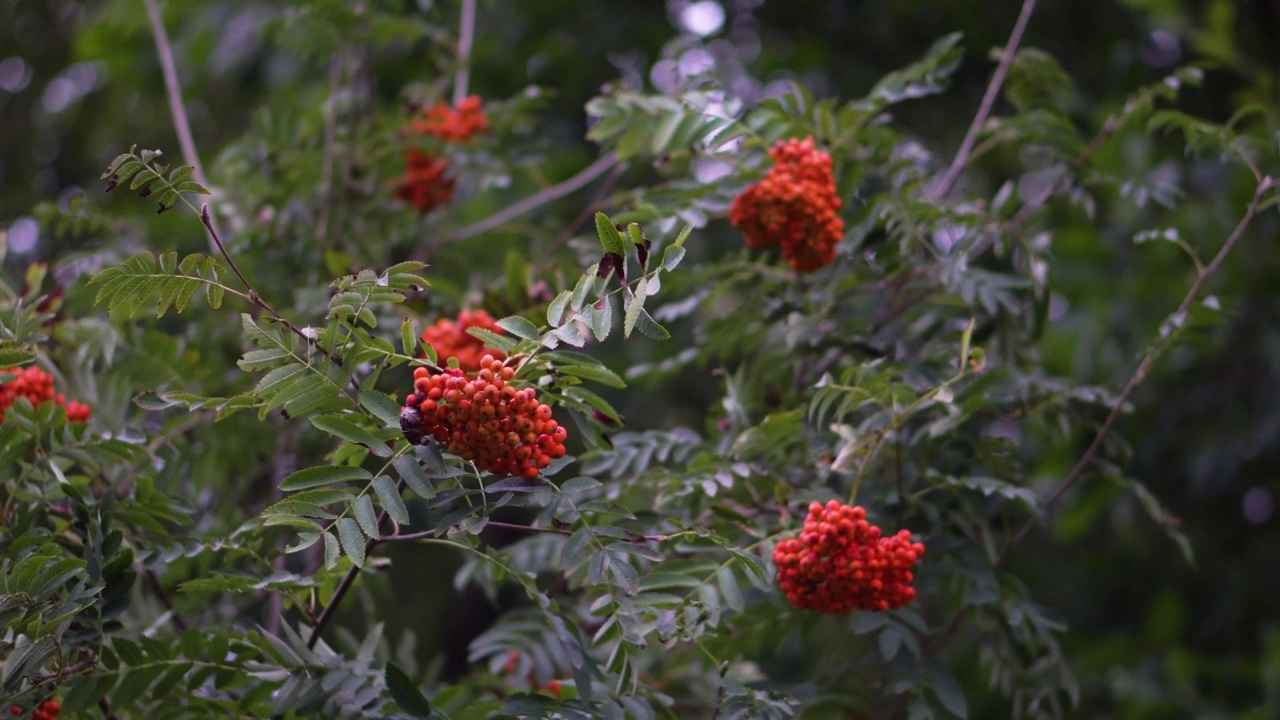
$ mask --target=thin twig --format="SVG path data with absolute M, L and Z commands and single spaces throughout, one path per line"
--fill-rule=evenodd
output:
M 293 435 L 289 426 L 278 431 L 272 466 L 271 486 L 274 499 L 278 501 L 284 499 L 284 493 L 279 487 L 284 478 L 296 469 L 297 462 L 296 455 L 290 451 Z M 269 634 L 280 636 L 284 610 L 284 595 L 278 592 L 271 592 L 268 597 L 267 615 L 264 621 L 264 628 Z M 278 572 L 284 569 L 286 554 L 281 551 L 284 541 L 284 535 L 279 535 L 273 544 L 274 558 L 272 564 L 273 570 Z
M 332 181 L 336 141 L 337 103 L 341 88 L 342 71 L 345 53 L 341 51 L 330 58 L 329 97 L 325 113 L 324 141 L 320 184 L 318 190 L 318 217 L 316 223 L 316 239 L 322 243 L 327 237 L 331 212 L 330 207 L 333 198 Z
M 491 520 L 486 523 L 486 527 L 492 527 L 536 533 L 543 533 L 558 534 L 568 536 L 573 535 L 574 531 L 561 528 L 546 528 Z M 381 538 L 382 542 L 403 541 L 412 541 L 437 536 L 437 530 L 428 530 L 412 533 L 398 534 Z M 637 535 L 633 540 L 642 541 L 662 542 L 668 540 L 672 536 L 655 534 L 653 535 Z
M 458 229 L 447 236 L 447 242 L 457 242 L 490 231 L 519 216 L 576 191 L 606 172 L 618 162 L 616 152 L 610 152 L 605 155 L 575 175 L 555 185 L 548 187 L 505 208 L 484 219 Z
M 1144 356 L 1082 456 L 1059 485 L 1053 490 L 1042 504 L 1045 514 L 1073 487 L 1083 478 L 1097 455 L 1130 397 L 1144 380 L 1166 347 L 1163 343 L 1157 343 Z M 1263 177 L 1243 215 L 1210 263 L 1200 270 L 1173 316 L 1185 316 L 1208 280 L 1216 271 L 1240 239 L 1257 214 L 1265 196 L 1280 183 L 1269 177 Z M 929 641 L 928 647 L 931 651 L 936 649 L 959 629 L 971 606 L 965 605 L 957 610 L 943 630 Z M 993 563 L 993 570 L 1006 564 L 1012 553 L 1026 539 L 1037 523 L 1034 518 L 1023 525 Z
M 142 573 L 153 593 L 157 596 L 168 611 L 174 624 L 179 631 L 184 631 L 189 627 L 174 605 L 172 598 L 161 582 L 154 570 L 148 567 L 141 567 Z
M 1024 32 L 1035 7 L 1036 0 L 1024 0 L 1021 11 L 977 112 L 950 167 L 935 189 L 933 195 L 936 200 L 944 200 L 953 188 L 968 159 L 979 133 L 989 117 L 1022 38 Z
M 1043 502 L 1042 507 L 1046 513 L 1085 475 L 1129 399 L 1140 384 L 1145 380 L 1154 364 L 1167 347 L 1165 343 L 1156 343 L 1144 356 L 1103 422 L 1090 445 L 1065 478 Z M 1244 214 L 1216 255 L 1197 275 L 1172 317 L 1185 317 L 1208 280 L 1215 272 L 1243 235 L 1245 230 L 1253 220 L 1264 197 L 1277 183 L 1268 176 L 1260 182 Z M 1014 548 L 1024 541 L 1037 523 L 1033 517 L 1014 536 L 996 562 L 997 567 L 1003 565 Z
M 208 422 L 217 415 L 212 411 L 192 411 L 180 423 L 152 439 L 147 445 L 147 449 L 150 454 L 154 454 L 163 446 L 192 429 Z
M 208 179 L 203 170 L 194 141 L 189 119 L 186 113 L 172 49 L 164 23 L 163 16 L 155 0 L 144 0 L 162 72 L 167 98 L 173 121 L 174 127 L 185 162 L 193 167 L 193 175 L 197 182 L 205 186 L 209 185 Z M 214 249 L 211 243 L 210 250 Z
M 594 214 L 602 208 L 604 199 L 611 193 L 617 182 L 627 168 L 626 162 L 615 165 L 602 182 L 590 201 L 583 208 L 579 215 L 570 222 L 546 247 L 545 253 L 549 258 L 584 225 L 593 218 Z
M 968 258 L 971 262 L 993 245 L 998 237 L 1005 236 L 1019 228 L 1029 220 L 1036 212 L 1048 202 L 1069 179 L 1078 175 L 1106 141 L 1112 137 L 1121 127 L 1121 120 L 1112 114 L 1105 121 L 1102 128 L 1085 149 L 1072 163 L 1069 171 L 1062 173 L 1046 191 L 1028 201 L 1008 220 L 1000 224 L 998 230 L 987 234 L 976 242 L 967 251 Z
M 467 96 L 469 79 L 470 59 L 474 38 L 476 10 L 476 0 L 462 0 L 459 36 L 456 61 L 457 65 L 454 84 L 453 103 L 455 107 L 459 106 Z

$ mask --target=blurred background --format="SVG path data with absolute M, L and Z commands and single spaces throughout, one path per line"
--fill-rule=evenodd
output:
M 1130 470 L 1180 519 L 1198 560 L 1191 566 L 1132 502 L 1116 502 L 1123 489 L 1105 482 L 1088 483 L 1047 531 L 1019 552 L 1011 570 L 1070 627 L 1063 640 L 1084 689 L 1080 716 L 1127 718 L 1234 717 L 1251 708 L 1257 717 L 1280 717 L 1280 355 L 1280 227 L 1271 211 L 1253 234 L 1268 241 L 1242 243 L 1214 283 L 1232 318 L 1198 345 L 1169 353 L 1141 390 L 1118 430 L 1132 443 Z M 542 92 L 531 135 L 557 153 L 546 158 L 550 173 L 571 174 L 599 154 L 586 140 L 585 102 L 610 86 L 666 91 L 713 71 L 731 101 L 750 105 L 802 85 L 819 97 L 859 98 L 885 73 L 913 60 L 941 35 L 961 31 L 967 55 L 950 92 L 897 110 L 896 122 L 939 156 L 949 156 L 970 122 L 994 64 L 988 52 L 1004 44 L 1021 4 L 1012 0 L 858 2 L 853 0 L 539 0 L 480 0 L 471 89 L 485 98 L 514 98 L 533 85 Z M 96 180 L 111 158 L 134 142 L 179 154 L 142 0 L 0 0 L 0 228 L 7 246 L 3 272 L 17 279 L 31 261 L 49 262 L 55 269 L 102 238 L 51 234 L 38 224 L 33 208 L 83 192 L 104 203 Z M 1253 190 L 1232 182 L 1216 159 L 1186 157 L 1177 138 L 1132 136 L 1106 146 L 1097 163 L 1108 171 L 1140 177 L 1154 189 L 1150 203 L 1106 208 L 1098 219 L 1065 212 L 1055 219 L 1055 298 L 1073 311 L 1051 327 L 1043 343 L 1051 371 L 1116 388 L 1189 282 L 1187 262 L 1178 252 L 1134 247 L 1129 238 L 1155 214 L 1206 248 L 1216 248 Z M 1076 83 L 1068 106 L 1087 136 L 1135 89 L 1189 63 L 1207 67 L 1204 85 L 1185 94 L 1179 107 L 1221 122 L 1250 107 L 1274 120 L 1280 98 L 1280 0 L 1074 0 L 1040 3 L 1023 44 L 1053 54 Z M 250 128 L 263 99 L 315 94 L 326 62 L 298 54 L 281 24 L 287 5 L 275 2 L 183 0 L 165 10 L 197 146 L 208 163 Z M 420 64 L 410 42 L 377 54 L 368 91 L 377 103 L 393 107 L 406 84 L 431 81 L 440 69 Z M 416 629 L 423 644 L 447 651 L 453 674 L 463 670 L 467 627 L 446 633 L 436 615 L 387 619 Z M 964 675 L 974 717 L 998 717 L 1004 706 L 976 669 Z M 1039 478 L 1062 477 L 1089 438 L 1084 432 L 1044 458 Z M 421 11 L 445 28 L 456 26 L 457 3 L 404 0 L 374 4 Z M 545 211 L 565 224 L 580 208 L 567 201 Z M 727 223 L 717 220 L 705 232 L 730 238 Z M 422 588 L 382 588 L 402 597 Z M 620 396 L 623 415 L 641 415 Z M 133 202 L 125 212 L 148 213 Z

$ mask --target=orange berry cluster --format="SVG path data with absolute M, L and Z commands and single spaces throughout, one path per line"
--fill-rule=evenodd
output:
M 450 357 L 456 358 L 460 369 L 471 373 L 480 369 L 482 355 L 489 354 L 499 361 L 506 358 L 501 351 L 486 347 L 483 341 L 467 333 L 467 329 L 474 327 L 486 329 L 501 334 L 501 329 L 490 315 L 483 310 L 465 311 L 460 312 L 455 321 L 444 317 L 423 331 L 421 339 L 432 346 L 435 350 L 440 364 L 445 364 Z
M 435 136 L 448 143 L 460 143 L 469 141 L 476 135 L 489 129 L 489 121 L 482 107 L 482 100 L 477 96 L 469 96 L 461 101 L 456 109 L 443 102 L 427 110 L 423 117 L 414 120 L 404 131 Z
M 56 720 L 61 708 L 61 704 L 55 700 L 43 701 L 33 714 L 33 720 Z M 10 708 L 10 714 L 14 716 L 19 716 L 23 714 L 23 710 L 15 705 Z
M 0 423 L 4 420 L 6 412 L 19 396 L 26 397 L 33 405 L 37 406 L 52 400 L 58 405 L 66 407 L 68 420 L 72 422 L 87 422 L 91 415 L 91 410 L 87 405 L 74 401 L 68 402 L 63 395 L 55 393 L 53 376 L 37 367 L 31 366 L 24 368 L 12 368 L 0 369 L 0 374 L 11 374 L 16 375 L 15 379 L 0 384 Z
M 832 159 L 829 153 L 816 149 L 811 136 L 803 140 L 793 139 L 777 142 L 770 152 L 776 163 L 761 181 L 749 187 L 735 198 L 730 210 L 730 223 L 745 234 L 748 248 L 764 248 L 781 244 L 783 256 L 796 271 L 807 272 L 817 270 L 831 263 L 835 257 L 835 247 L 844 235 L 844 224 L 838 213 L 842 204 L 837 195 L 832 170 Z
M 409 149 L 406 154 L 406 167 L 404 176 L 396 187 L 396 197 L 415 207 L 420 213 L 425 214 L 448 203 L 452 198 L 456 184 L 455 179 L 444 176 L 449 164 L 447 159 L 430 156 L 416 149 Z
M 474 463 L 480 469 L 499 476 L 517 475 L 533 482 L 552 459 L 564 456 L 567 431 L 553 419 L 551 407 L 538 402 L 536 391 L 531 388 L 518 389 L 508 384 L 515 371 L 490 355 L 485 355 L 480 362 L 481 370 L 470 375 L 457 368 L 433 375 L 427 367 L 414 369 L 415 389 L 401 412 L 401 427 L 411 442 L 417 442 L 428 434 L 452 453 Z
M 779 586 L 791 604 L 798 609 L 845 615 L 853 609 L 880 611 L 898 608 L 911 602 L 915 596 L 911 569 L 924 553 L 924 544 L 911 542 L 909 530 L 901 530 L 891 537 L 882 537 L 880 528 L 867 522 L 865 509 L 857 506 L 848 506 L 831 499 L 826 505 L 816 502 L 812 503 L 799 537 L 778 542 L 773 553 Z

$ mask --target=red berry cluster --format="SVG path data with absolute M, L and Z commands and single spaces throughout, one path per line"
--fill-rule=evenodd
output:
M 66 407 L 68 420 L 72 422 L 87 422 L 91 415 L 91 410 L 87 405 L 74 401 L 68 402 L 63 395 L 55 393 L 53 385 L 54 381 L 53 376 L 37 367 L 31 366 L 25 368 L 12 368 L 0 369 L 0 374 L 11 374 L 16 375 L 15 379 L 0 384 L 0 422 L 2 422 L 8 409 L 19 396 L 25 397 L 36 407 L 51 400 L 57 404 Z
M 779 586 L 791 604 L 798 609 L 844 615 L 854 609 L 881 611 L 898 608 L 911 602 L 915 596 L 912 568 L 925 551 L 924 544 L 911 542 L 909 530 L 901 530 L 891 537 L 882 537 L 880 528 L 867 522 L 865 509 L 831 500 L 825 506 L 817 502 L 812 503 L 799 537 L 778 542 L 773 554 Z
M 457 358 L 459 368 L 465 371 L 472 372 L 480 369 L 482 355 L 489 354 L 499 361 L 506 358 L 501 351 L 486 347 L 483 341 L 467 333 L 467 329 L 474 327 L 490 330 L 500 334 L 501 329 L 490 315 L 483 310 L 465 311 L 460 312 L 455 321 L 444 317 L 423 331 L 421 339 L 433 347 L 441 365 L 445 364 L 449 357 Z
M 453 195 L 456 183 L 454 179 L 444 176 L 449 164 L 447 159 L 430 156 L 416 149 L 408 149 L 406 156 L 406 167 L 404 176 L 396 187 L 396 197 L 415 207 L 420 213 L 425 214 L 448 203 Z
M 770 152 L 776 163 L 761 181 L 749 187 L 735 198 L 730 210 L 730 222 L 743 233 L 749 248 L 764 248 L 781 244 L 783 256 L 795 270 L 805 272 L 817 270 L 831 263 L 835 257 L 835 247 L 844 235 L 844 224 L 838 213 L 842 204 L 837 195 L 832 170 L 832 158 L 828 153 L 815 149 L 813 137 L 777 142 Z
M 553 420 L 551 407 L 538 402 L 536 391 L 531 388 L 518 389 L 508 384 L 515 372 L 489 354 L 480 359 L 481 370 L 470 375 L 459 369 L 450 369 L 434 375 L 426 368 L 414 369 L 415 389 L 401 412 L 401 427 L 412 443 L 429 434 L 450 452 L 475 463 L 478 468 L 500 476 L 518 475 L 529 481 L 537 479 L 539 472 L 565 453 L 566 429 Z
M 48 700 L 43 702 L 35 711 L 33 715 L 33 720 L 56 720 L 61 708 L 61 704 L 55 700 Z M 15 705 L 10 708 L 10 714 L 14 716 L 19 716 L 23 714 L 23 710 Z
M 443 102 L 427 110 L 423 117 L 414 120 L 404 131 L 435 136 L 448 143 L 459 143 L 466 142 L 476 135 L 488 129 L 489 123 L 487 116 L 482 108 L 482 100 L 477 96 L 469 96 L 461 101 L 456 109 Z

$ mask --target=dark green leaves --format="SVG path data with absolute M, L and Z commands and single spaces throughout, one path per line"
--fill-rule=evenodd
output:
M 139 154 L 135 154 L 136 144 L 129 152 L 116 157 L 100 178 L 108 181 L 104 190 L 109 192 L 123 183 L 128 183 L 130 190 L 145 198 L 158 191 L 158 214 L 170 209 L 184 193 L 209 195 L 210 191 L 198 183 L 188 179 L 195 169 L 191 166 L 180 166 L 170 171 L 168 166 L 154 162 L 162 153 L 158 150 L 144 150 Z
M 179 313 L 184 311 L 190 298 L 195 291 L 203 286 L 210 308 L 219 309 L 226 289 L 221 280 L 225 271 L 215 258 L 194 253 L 186 256 L 179 264 L 176 253 L 166 253 L 158 257 L 149 252 L 143 252 L 128 259 L 119 265 L 102 270 L 90 280 L 90 285 L 101 285 L 95 299 L 96 304 L 107 302 L 109 314 L 131 317 L 146 306 L 153 306 L 157 317 L 162 317 L 171 306 Z
M 430 703 L 416 684 L 394 663 L 388 663 L 385 669 L 385 681 L 392 699 L 407 713 L 412 717 L 426 720 L 432 717 L 433 709 Z
M 342 467 L 320 466 L 299 470 L 287 476 L 278 488 L 286 492 L 333 485 L 353 480 L 366 480 L 372 478 L 372 474 L 362 468 L 352 467 Z
M 602 212 L 596 212 L 595 221 L 598 235 L 605 252 L 616 256 L 626 256 L 626 243 L 612 221 Z

